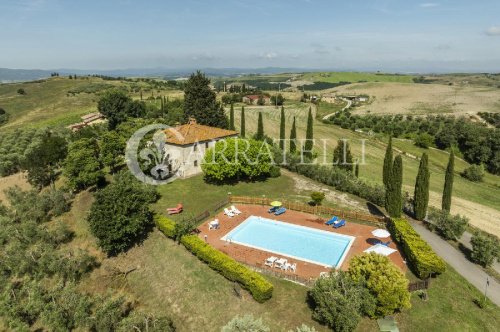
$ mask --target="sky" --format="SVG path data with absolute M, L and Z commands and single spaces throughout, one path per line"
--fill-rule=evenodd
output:
M 342 70 L 376 70 L 400 72 L 418 72 L 475 71 L 500 72 L 500 0 L 438 0 L 434 2 L 406 0 L 250 0 L 200 1 L 136 0 L 1 0 L 0 5 L 0 68 L 50 69 L 62 68 L 83 69 L 167 68 L 172 69 L 195 68 L 230 68 L 285 67 Z

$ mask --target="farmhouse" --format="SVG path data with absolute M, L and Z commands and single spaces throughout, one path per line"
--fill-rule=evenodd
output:
M 165 151 L 168 162 L 169 172 L 176 171 L 181 178 L 189 177 L 201 173 L 201 163 L 207 149 L 213 147 L 217 141 L 224 139 L 238 136 L 238 132 L 199 124 L 192 117 L 187 124 L 182 125 L 172 128 L 168 128 L 164 130 L 165 136 Z
M 84 127 L 91 125 L 92 125 L 105 122 L 104 116 L 99 112 L 94 112 L 96 113 L 92 113 L 85 115 L 81 116 L 81 118 L 82 122 L 77 123 L 67 126 L 67 128 L 73 131 L 77 131 Z
M 262 95 L 247 95 L 242 98 L 242 100 L 244 103 L 256 105 L 258 102 L 259 98 L 262 98 L 265 105 L 270 103 L 270 98 L 266 96 Z

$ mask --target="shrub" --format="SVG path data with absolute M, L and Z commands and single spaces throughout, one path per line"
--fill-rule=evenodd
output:
M 264 142 L 253 140 L 246 140 L 236 138 L 232 139 L 228 139 L 217 142 L 214 148 L 208 149 L 205 155 L 204 160 L 201 166 L 206 180 L 216 182 L 233 181 L 241 179 L 256 179 L 269 176 L 272 165 L 271 154 L 271 146 Z
M 281 176 L 281 169 L 277 166 L 272 165 L 270 169 L 269 176 L 272 178 L 276 178 Z
M 432 145 L 434 141 L 434 137 L 427 133 L 421 133 L 423 134 L 419 134 L 415 139 L 415 145 L 419 147 L 427 149 L 428 148 Z
M 428 243 L 423 240 L 420 236 L 413 228 L 406 219 L 400 218 L 394 218 L 389 221 L 388 227 L 394 239 L 399 243 L 402 248 L 404 253 L 408 260 L 410 266 L 415 274 L 422 279 L 430 277 L 433 274 L 442 274 L 446 269 L 446 264 L 433 250 Z
M 155 223 L 160 231 L 164 233 L 167 237 L 174 239 L 176 235 L 176 223 L 172 220 L 164 216 L 155 213 L 154 218 Z
M 23 88 L 19 88 L 17 91 L 18 94 L 21 95 L 25 95 L 26 93 L 26 92 Z
M 319 278 L 316 282 L 313 288 L 309 291 L 308 296 L 313 307 L 313 318 L 331 328 L 335 331 L 352 331 L 356 328 L 363 314 L 373 314 L 375 307 L 375 299 L 364 286 L 362 281 L 354 281 L 346 272 L 340 271 L 335 274 L 331 273 L 328 277 Z
M 366 286 L 376 300 L 375 316 L 383 316 L 394 313 L 397 310 L 403 309 L 411 307 L 410 298 L 410 294 L 408 290 L 408 280 L 400 270 L 390 261 L 388 257 L 373 253 L 353 257 L 349 263 L 348 273 L 354 280 L 366 282 Z
M 490 266 L 496 260 L 500 259 L 500 244 L 498 238 L 491 235 L 483 234 L 479 232 L 476 232 L 471 239 L 472 249 L 471 257 L 473 261 L 485 267 Z
M 465 169 L 461 174 L 461 176 L 473 182 L 480 182 L 483 180 L 484 174 L 484 167 L 481 165 L 471 165 L 471 166 Z
M 287 332 L 317 332 L 315 328 L 314 327 L 310 327 L 304 324 L 303 324 L 299 327 L 298 327 L 294 330 L 290 330 Z
M 212 247 L 195 235 L 186 235 L 181 238 L 181 243 L 190 251 L 201 260 L 208 264 L 213 269 L 220 273 L 229 280 L 238 282 L 240 284 L 251 293 L 254 299 L 259 302 L 264 302 L 272 297 L 273 285 L 265 279 L 260 274 L 249 269 L 223 253 Z
M 322 201 L 323 201 L 325 197 L 325 193 L 321 192 L 318 192 L 316 191 L 311 193 L 311 198 L 312 202 L 316 205 L 320 205 Z
M 256 319 L 252 314 L 248 314 L 241 317 L 237 316 L 235 317 L 224 326 L 222 327 L 221 332 L 268 332 L 271 330 L 263 323 L 261 318 Z
M 447 240 L 457 240 L 462 236 L 466 229 L 469 222 L 468 218 L 464 216 L 456 215 L 451 216 L 448 212 L 432 208 L 431 209 L 428 218 L 431 223 L 437 230 L 441 236 Z

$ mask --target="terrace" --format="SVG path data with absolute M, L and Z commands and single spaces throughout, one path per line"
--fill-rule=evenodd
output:
M 233 217 L 228 217 L 222 211 L 214 217 L 206 221 L 198 228 L 200 231 L 199 236 L 205 239 L 209 244 L 238 261 L 264 271 L 303 281 L 307 281 L 317 278 L 321 272 L 329 272 L 331 268 L 298 259 L 251 247 L 226 241 L 221 238 L 237 227 L 250 216 L 260 216 L 264 218 L 339 234 L 351 236 L 355 238 L 339 268 L 343 270 L 347 270 L 351 258 L 362 253 L 375 244 L 376 240 L 371 232 L 379 227 L 350 222 L 347 218 L 347 225 L 336 229 L 324 224 L 326 220 L 315 215 L 288 209 L 286 213 L 278 216 L 268 213 L 269 206 L 257 205 L 245 205 L 241 204 L 236 206 L 242 213 Z M 296 272 L 286 271 L 264 265 L 266 259 L 271 256 L 278 256 L 297 264 Z M 403 259 L 395 243 L 391 242 L 388 247 L 398 250 L 388 256 L 404 273 L 407 269 Z M 219 219 L 219 228 L 210 230 L 209 223 L 215 219 Z

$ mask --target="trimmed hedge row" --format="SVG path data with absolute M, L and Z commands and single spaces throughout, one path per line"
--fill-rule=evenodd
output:
M 166 236 L 170 238 L 174 238 L 175 236 L 175 225 L 176 225 L 174 221 L 164 216 L 155 213 L 154 220 L 159 230 L 163 232 Z
M 433 250 L 428 243 L 423 240 L 406 219 L 402 218 L 389 220 L 388 227 L 395 240 L 400 244 L 414 273 L 421 279 L 427 278 L 432 274 L 436 273 L 437 274 L 443 273 L 446 269 L 446 264 Z
M 254 299 L 259 302 L 264 302 L 272 297 L 273 285 L 265 279 L 258 273 L 253 271 L 221 252 L 207 244 L 196 235 L 186 235 L 181 238 L 181 242 L 187 249 L 201 260 L 209 265 L 213 269 L 220 273 L 229 280 L 238 282 L 251 293 Z M 175 238 L 175 233 L 176 223 L 172 220 L 162 215 L 157 214 L 153 217 L 157 226 L 168 238 Z
M 223 253 L 212 247 L 206 243 L 196 235 L 186 235 L 181 238 L 181 243 L 191 252 L 201 260 L 208 264 L 213 269 L 220 273 L 229 280 L 238 282 L 246 289 L 250 292 L 255 300 L 261 303 L 264 302 L 272 297 L 273 285 L 258 273 L 249 269 Z

